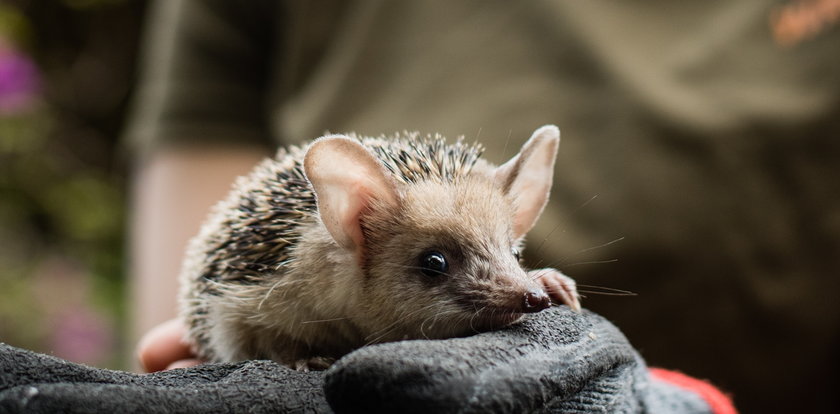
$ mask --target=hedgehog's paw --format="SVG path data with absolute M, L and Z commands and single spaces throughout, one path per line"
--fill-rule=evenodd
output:
M 533 270 L 528 273 L 532 279 L 539 280 L 553 301 L 564 303 L 574 311 L 580 313 L 581 309 L 580 298 L 576 288 L 576 282 L 571 278 L 552 268 L 545 268 L 543 269 Z
M 294 366 L 295 370 L 303 372 L 316 371 L 320 371 L 325 370 L 331 366 L 335 362 L 335 358 L 319 357 L 313 357 L 306 359 L 302 359 L 295 361 Z

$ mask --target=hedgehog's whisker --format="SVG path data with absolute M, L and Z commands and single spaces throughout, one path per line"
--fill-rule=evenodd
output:
M 433 330 L 439 316 L 442 315 L 448 315 L 454 312 L 451 310 L 444 310 L 442 311 L 436 311 L 433 315 L 426 317 L 420 325 L 421 334 L 422 334 L 424 338 L 429 339 L 429 336 L 426 334 L 424 326 L 431 318 L 432 321 L 428 328 Z M 437 307 L 441 307 L 445 304 L 438 304 Z M 436 337 L 439 335 L 433 335 Z
M 567 257 L 573 256 L 590 251 L 608 246 L 621 241 L 625 239 L 625 238 L 626 237 L 622 236 L 603 244 L 583 249 L 580 250 L 574 253 Z
M 382 263 L 391 265 L 399 267 L 406 269 L 415 270 L 425 270 L 425 268 L 418 266 L 407 265 L 399 263 L 391 262 L 387 262 L 383 261 Z M 442 272 L 435 272 L 440 275 L 445 276 L 451 276 L 451 274 L 450 273 Z
M 600 260 L 587 261 L 573 262 L 574 263 L 563 264 L 564 267 L 572 267 L 581 265 L 594 264 L 599 264 L 614 263 L 619 261 L 619 259 L 615 258 L 614 259 Z
M 426 321 L 428 321 L 428 319 L 432 318 L 432 322 L 430 326 L 432 330 L 437 322 L 438 316 L 439 316 L 448 312 L 446 311 L 437 311 L 439 312 L 435 312 L 433 316 L 429 317 L 427 317 Z M 442 307 L 444 305 L 439 303 L 438 307 Z M 421 327 L 422 329 L 422 324 Z
M 287 280 L 281 277 L 277 282 L 273 283 L 260 301 L 257 307 L 258 311 L 262 309 L 263 304 L 267 301 L 277 287 L 284 284 L 286 285 L 297 284 L 304 284 L 309 282 L 309 279 L 293 280 Z M 283 291 L 283 297 L 288 291 L 288 289 Z
M 477 316 L 486 309 L 487 309 L 488 305 L 484 305 L 481 309 L 476 309 L 476 310 L 471 316 L 469 320 L 469 324 L 470 328 L 473 332 L 479 332 L 479 331 L 474 325 L 474 321 Z M 493 314 L 492 310 L 491 313 L 491 319 L 493 315 Z
M 551 236 L 563 223 L 559 223 L 545 236 L 537 247 L 534 253 L 537 256 L 545 243 Z M 534 266 L 535 267 L 539 268 L 544 261 L 544 259 L 540 258 Z
M 599 194 L 596 194 L 586 201 L 573 211 L 569 216 L 573 218 L 576 214 L 599 196 Z M 538 247 L 536 252 L 540 252 L 539 251 L 543 244 L 553 233 L 562 223 L 560 223 L 551 230 L 545 237 L 541 243 Z
M 588 285 L 578 284 L 577 287 L 582 287 L 585 289 L 579 289 L 579 292 L 583 292 L 592 294 L 596 294 L 612 296 L 637 296 L 638 294 L 634 292 L 626 290 L 601 286 L 592 285 Z
M 436 306 L 439 304 L 430 304 L 423 307 L 414 310 L 406 314 L 400 315 L 395 321 L 383 328 L 368 335 L 367 335 L 365 339 L 369 338 L 374 337 L 365 344 L 369 345 L 377 342 L 398 328 L 398 324 L 411 317 L 418 313 L 425 311 L 434 306 Z
M 535 272 L 534 276 L 531 277 L 531 280 L 536 280 L 542 276 L 546 273 L 552 270 L 549 269 L 551 268 L 545 268 L 543 269 L 537 269 L 536 271 L 532 271 L 534 274 Z
M 346 317 L 339 317 L 341 318 L 337 318 L 318 320 L 314 320 L 304 321 L 300 322 L 301 325 L 306 324 L 316 323 L 331 322 L 345 320 L 350 319 Z
M 622 236 L 608 242 L 598 245 L 582 249 L 551 262 L 547 265 L 542 267 L 550 267 L 560 266 L 569 267 L 585 264 L 609 263 L 618 261 L 618 259 L 614 259 L 590 261 L 583 261 L 572 263 L 568 263 L 565 261 L 583 253 L 605 247 L 621 241 L 626 238 Z M 540 267 L 539 265 L 534 267 Z
M 564 222 L 561 222 L 556 225 L 542 240 L 535 250 L 535 256 L 539 253 L 545 243 L 553 234 Z M 599 196 L 599 194 L 595 194 L 589 199 L 573 211 L 569 216 L 573 218 L 576 214 Z M 539 267 L 540 263 L 542 263 L 542 258 L 534 267 Z

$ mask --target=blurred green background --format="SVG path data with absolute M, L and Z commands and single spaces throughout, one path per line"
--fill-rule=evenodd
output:
M 0 0 L 0 341 L 17 346 L 100 367 L 127 368 L 132 344 L 126 344 L 125 261 L 125 219 L 127 158 L 122 153 L 119 139 L 134 78 L 140 30 L 147 2 L 124 0 L 62 0 L 12 1 Z

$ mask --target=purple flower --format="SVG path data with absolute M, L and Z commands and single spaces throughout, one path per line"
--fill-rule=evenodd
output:
M 35 65 L 29 57 L 12 48 L 3 45 L 0 38 L 0 116 L 19 113 L 31 108 L 35 102 L 40 88 L 40 79 L 38 71 Z
M 82 305 L 67 309 L 53 318 L 51 325 L 51 341 L 50 345 L 54 355 L 71 361 L 95 365 L 105 362 L 113 353 L 112 331 L 110 325 L 104 318 L 85 306 Z

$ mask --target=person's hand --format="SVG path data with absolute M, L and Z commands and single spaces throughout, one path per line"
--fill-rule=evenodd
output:
M 195 357 L 189 346 L 184 340 L 185 328 L 179 319 L 172 319 L 157 326 L 145 334 L 138 344 L 138 357 L 145 372 L 154 372 L 197 365 L 203 362 Z

